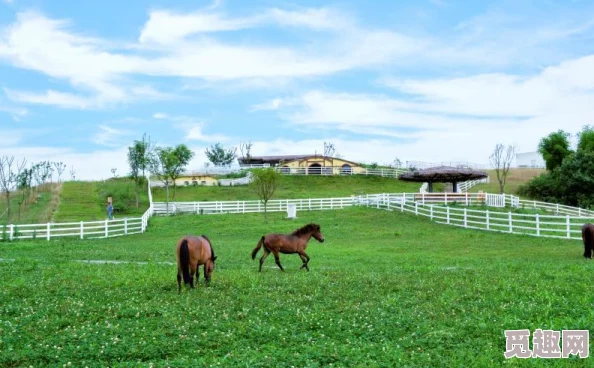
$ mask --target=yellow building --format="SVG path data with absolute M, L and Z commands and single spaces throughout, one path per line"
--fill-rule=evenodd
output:
M 194 173 L 186 173 L 176 179 L 176 185 L 179 186 L 199 186 L 197 185 L 208 186 L 217 185 L 218 181 L 216 177 L 213 175 Z
M 290 155 L 288 156 L 262 156 L 250 157 L 249 160 L 240 157 L 239 161 L 240 165 L 263 165 L 267 164 L 273 167 L 277 167 L 281 172 L 297 174 L 318 175 L 347 175 L 361 173 L 366 171 L 360 164 L 340 158 L 317 155 Z

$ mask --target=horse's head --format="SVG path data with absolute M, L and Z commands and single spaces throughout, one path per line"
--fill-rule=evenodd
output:
M 316 224 L 310 224 L 312 231 L 312 236 L 317 240 L 320 242 L 324 242 L 324 240 L 325 240 L 323 235 L 321 232 L 320 225 Z
M 214 271 L 215 267 L 215 262 L 217 258 L 217 257 L 213 255 L 213 257 L 208 261 L 206 266 L 208 274 L 212 273 Z

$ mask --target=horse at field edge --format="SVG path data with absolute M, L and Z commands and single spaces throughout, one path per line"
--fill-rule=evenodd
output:
M 590 223 L 587 223 L 582 226 L 582 238 L 584 245 L 584 252 L 583 256 L 588 259 L 592 259 L 592 251 L 594 243 L 594 225 Z

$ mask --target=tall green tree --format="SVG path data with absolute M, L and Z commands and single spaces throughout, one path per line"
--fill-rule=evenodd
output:
M 594 129 L 592 126 L 586 125 L 578 135 L 578 141 L 577 152 L 588 153 L 586 152 L 594 153 Z
M 256 169 L 251 171 L 252 179 L 249 185 L 252 189 L 258 196 L 262 202 L 264 206 L 265 219 L 267 220 L 267 202 L 271 199 L 275 192 L 281 179 L 281 174 L 273 168 L 266 168 L 264 169 Z
M 139 189 L 142 185 L 146 176 L 146 171 L 150 166 L 152 160 L 154 160 L 154 145 L 150 140 L 145 133 L 142 138 L 142 140 L 135 140 L 132 146 L 128 147 L 128 161 L 130 168 L 130 176 L 135 182 L 136 209 L 139 207 Z
M 204 151 L 208 159 L 213 165 L 218 166 L 226 166 L 231 165 L 237 156 L 236 152 L 237 148 L 227 149 L 227 150 L 219 143 L 217 143 L 208 148 Z
M 546 164 L 546 170 L 551 171 L 558 167 L 562 164 L 563 160 L 570 156 L 573 152 L 570 147 L 570 141 L 571 134 L 562 130 L 558 130 L 541 139 L 541 140 L 538 146 L 538 151 L 542 156 Z
M 151 171 L 158 179 L 164 183 L 166 189 L 167 205 L 167 212 L 169 212 L 169 187 L 172 183 L 174 187 L 174 197 L 176 185 L 175 181 L 184 171 L 186 166 L 194 155 L 194 154 L 185 144 L 180 144 L 174 148 L 172 147 L 161 148 L 161 147 L 156 148 L 155 160 L 151 160 Z

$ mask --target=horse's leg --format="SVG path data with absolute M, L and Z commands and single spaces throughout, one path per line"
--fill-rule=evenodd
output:
M 200 267 L 197 263 L 196 268 L 196 274 L 195 279 L 197 287 L 199 284 L 200 268 Z
M 284 270 L 280 262 L 279 253 L 278 251 L 273 251 L 273 256 L 274 254 L 276 264 L 277 264 L 281 271 L 285 271 Z
M 177 277 L 178 289 L 178 293 L 181 293 L 181 281 L 182 277 L 179 269 L 178 267 Z
M 270 251 L 268 249 L 264 248 L 264 253 L 262 257 L 260 258 L 259 265 L 259 272 L 261 272 L 262 266 L 265 260 L 270 253 Z
M 207 268 L 207 264 L 204 264 L 203 269 L 204 267 L 204 271 L 205 285 L 207 286 L 209 285 L 211 280 L 210 273 L 208 273 Z
M 194 288 L 194 274 L 195 274 L 197 270 L 195 265 L 191 265 L 190 268 L 190 284 L 191 288 Z
M 300 251 L 299 254 L 304 263 L 301 268 L 303 268 L 305 267 L 308 272 L 309 270 L 308 263 L 310 259 L 310 258 L 304 251 Z

